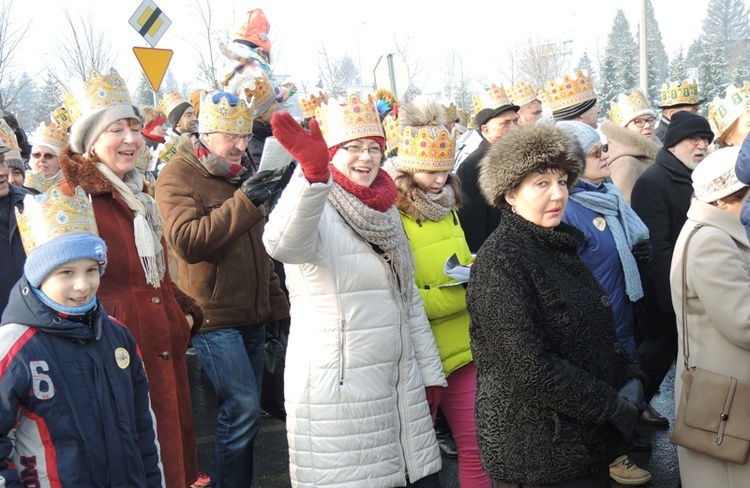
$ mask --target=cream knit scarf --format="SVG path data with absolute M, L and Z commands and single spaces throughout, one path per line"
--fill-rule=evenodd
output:
M 115 188 L 122 199 L 134 213 L 134 228 L 136 248 L 148 283 L 155 288 L 159 288 L 163 280 L 166 270 L 166 264 L 163 248 L 161 244 L 162 230 L 162 221 L 155 200 L 142 190 L 143 186 L 143 181 L 137 169 L 130 171 L 121 179 L 102 163 L 98 162 L 95 166 Z
M 356 196 L 342 188 L 338 183 L 334 182 L 328 200 L 359 236 L 372 245 L 377 246 L 376 252 L 385 262 L 390 269 L 391 291 L 397 303 L 405 312 L 408 308 L 412 297 L 412 285 L 414 281 L 414 267 L 411 251 L 398 210 L 393 204 L 383 212 L 378 211 L 365 204 Z

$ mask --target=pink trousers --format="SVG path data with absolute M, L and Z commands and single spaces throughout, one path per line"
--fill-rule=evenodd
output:
M 443 393 L 440 406 L 452 432 L 458 451 L 459 484 L 460 488 L 492 488 L 492 482 L 483 470 L 480 459 L 476 434 L 476 427 L 474 414 L 476 398 L 476 370 L 473 362 L 453 372 L 447 377 L 448 387 Z

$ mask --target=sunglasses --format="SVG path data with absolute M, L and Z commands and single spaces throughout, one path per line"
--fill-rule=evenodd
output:
M 58 157 L 54 154 L 50 153 L 44 153 L 36 152 L 31 154 L 31 157 L 35 159 L 40 159 L 44 158 L 45 160 L 50 161 Z

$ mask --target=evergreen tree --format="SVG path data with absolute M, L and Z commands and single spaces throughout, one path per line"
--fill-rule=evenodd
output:
M 673 57 L 669 65 L 669 80 L 675 81 L 685 79 L 687 76 L 687 71 L 688 67 L 687 62 L 682 49 L 673 56 Z M 666 84 L 670 82 L 665 80 Z
M 615 17 L 608 39 L 603 62 L 601 68 L 600 85 L 597 91 L 598 95 L 598 102 L 603 114 L 609 110 L 611 101 L 619 94 L 638 86 L 638 64 L 637 45 L 631 32 L 629 24 L 622 10 L 618 10 Z
M 699 87 L 702 96 L 710 100 L 727 84 L 743 77 L 748 71 L 748 62 L 750 58 L 748 51 L 748 45 L 750 34 L 749 20 L 744 0 L 710 0 L 707 13 L 703 21 L 702 31 L 699 37 L 699 41 L 693 44 L 688 54 L 689 61 L 698 63 L 699 73 Z
M 32 110 L 32 122 L 31 129 L 36 129 L 42 122 L 48 125 L 52 122 L 50 114 L 56 109 L 62 105 L 61 87 L 52 74 L 48 73 L 42 86 L 37 91 L 38 93 L 33 103 Z
M 33 123 L 33 109 L 34 101 L 38 95 L 36 84 L 25 70 L 21 75 L 18 81 L 18 86 L 23 88 L 18 90 L 17 94 L 13 99 L 7 111 L 15 115 L 19 125 L 23 129 L 28 132 Z
M 154 97 L 153 90 L 148 80 L 143 72 L 140 72 L 139 82 L 133 97 L 133 102 L 137 107 L 150 106 L 154 106 Z
M 583 54 L 579 60 L 577 64 L 577 68 L 582 70 L 584 69 L 588 71 L 589 75 L 592 79 L 596 79 L 595 72 L 592 66 L 592 62 L 588 54 L 587 49 Z
M 663 43 L 661 33 L 654 12 L 652 5 L 651 0 L 646 0 L 646 20 L 645 20 L 647 72 L 648 88 L 646 95 L 652 105 L 660 101 L 660 95 L 661 85 L 668 80 L 669 74 L 669 60 Z M 640 32 L 637 39 L 640 43 Z

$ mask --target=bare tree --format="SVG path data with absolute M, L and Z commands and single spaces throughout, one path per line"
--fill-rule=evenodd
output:
M 210 0 L 194 0 L 191 6 L 195 11 L 197 16 L 201 19 L 202 24 L 200 34 L 202 38 L 201 42 L 195 42 L 195 39 L 184 39 L 188 44 L 193 47 L 197 55 L 197 77 L 201 83 L 213 90 L 219 90 L 221 87 L 219 80 L 220 75 L 218 71 L 221 53 L 218 47 L 217 38 L 230 39 L 228 32 L 215 29 L 213 26 L 213 15 Z
M 467 75 L 464 69 L 462 57 L 452 48 L 447 54 L 443 63 L 443 69 L 444 79 L 443 83 L 444 87 L 443 93 L 449 100 L 453 100 L 458 108 L 465 111 L 470 112 L 472 99 L 470 90 L 471 80 Z
M 29 28 L 29 24 L 19 25 L 13 17 L 13 10 L 14 0 L 0 2 L 0 110 L 12 105 L 20 92 L 26 87 L 23 83 L 27 83 L 28 77 L 22 77 L 15 65 L 14 60 L 18 49 Z
M 338 59 L 333 59 L 329 56 L 325 47 L 321 43 L 321 50 L 318 64 L 320 80 L 324 91 L 332 98 L 337 98 L 346 96 L 347 90 L 359 77 L 359 72 L 350 56 L 346 55 Z
M 113 67 L 116 54 L 113 50 L 113 46 L 105 29 L 98 29 L 99 23 L 94 22 L 89 12 L 87 17 L 80 16 L 75 18 L 69 10 L 65 9 L 64 14 L 68 29 L 64 29 L 57 41 L 57 60 L 61 69 L 55 70 L 57 81 L 63 86 L 67 87 L 70 79 L 78 78 L 83 81 L 87 79 L 89 72 L 92 68 L 102 73 L 108 73 L 109 68 Z
M 413 38 L 412 36 L 400 36 L 395 35 L 393 40 L 396 50 L 396 55 L 406 63 L 409 75 L 409 85 L 402 97 L 401 103 L 407 104 L 416 96 L 422 93 L 425 85 L 424 82 L 417 84 L 416 81 L 420 79 L 420 75 L 424 69 L 424 63 L 421 58 L 413 56 L 413 51 L 410 47 L 410 43 Z
M 517 74 L 518 67 L 517 52 L 516 50 L 512 50 L 508 47 L 506 50 L 506 63 L 504 64 L 497 63 L 497 68 L 500 74 L 508 81 L 509 85 L 513 85 L 518 79 L 518 72 Z
M 519 52 L 517 69 L 519 77 L 538 87 L 545 87 L 548 81 L 560 76 L 564 72 L 567 67 L 567 53 L 565 49 L 565 43 L 547 39 L 542 39 L 537 36 L 536 38 L 529 37 L 526 45 L 521 47 Z

